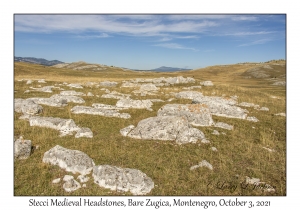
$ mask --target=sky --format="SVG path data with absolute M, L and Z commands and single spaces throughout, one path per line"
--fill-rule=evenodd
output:
M 44 58 L 48 60 L 59 60 L 67 63 L 80 61 L 144 70 L 152 69 L 163 66 L 194 69 L 209 66 L 231 64 L 242 62 L 263 62 L 274 59 L 286 59 L 286 14 L 265 14 L 261 15 L 255 14 L 234 14 L 218 15 L 182 14 L 178 15 L 170 14 L 143 14 L 121 15 L 117 14 L 109 15 L 81 15 L 77 14 L 73 15 L 35 15 L 14 14 L 14 56 Z

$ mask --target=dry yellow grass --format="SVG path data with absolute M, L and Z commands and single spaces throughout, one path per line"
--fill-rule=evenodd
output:
M 31 86 L 36 87 L 41 84 L 35 82 L 31 85 L 26 85 L 26 81 L 17 81 L 23 79 L 46 79 L 48 85 L 65 82 L 72 83 L 98 82 L 107 80 L 120 82 L 117 86 L 108 89 L 124 93 L 131 93 L 132 88 L 120 88 L 121 81 L 137 78 L 153 78 L 175 76 L 193 77 L 198 82 L 210 79 L 216 86 L 210 87 L 203 87 L 199 91 L 205 95 L 226 96 L 239 95 L 238 102 L 252 102 L 270 108 L 269 112 L 258 111 L 252 108 L 248 108 L 250 115 L 258 118 L 259 122 L 255 123 L 243 120 L 212 116 L 215 122 L 225 122 L 235 127 L 232 131 L 210 127 L 198 127 L 210 141 L 212 145 L 194 144 L 177 145 L 173 142 L 168 142 L 148 140 L 137 140 L 121 136 L 119 130 L 131 124 L 136 125 L 139 121 L 148 117 L 156 116 L 157 110 L 167 103 L 191 104 L 191 100 L 183 99 L 175 99 L 171 102 L 164 102 L 154 103 L 152 112 L 144 110 L 133 109 L 125 110 L 132 116 L 129 120 L 71 113 L 70 109 L 76 104 L 70 103 L 66 107 L 58 108 L 43 106 L 44 110 L 41 116 L 49 116 L 73 119 L 78 126 L 91 128 L 95 136 L 91 139 L 84 138 L 76 139 L 72 136 L 59 137 L 59 132 L 51 129 L 36 127 L 30 127 L 28 122 L 19 119 L 21 114 L 14 112 L 14 136 L 22 135 L 26 139 L 31 139 L 34 146 L 40 146 L 27 160 L 14 160 L 14 195 L 23 195 L 129 195 L 129 193 L 115 192 L 101 188 L 94 184 L 91 179 L 87 184 L 87 188 L 82 188 L 72 193 L 65 192 L 60 185 L 54 185 L 50 182 L 54 179 L 69 174 L 57 167 L 42 163 L 43 154 L 56 145 L 85 152 L 95 161 L 96 165 L 105 164 L 138 169 L 147 174 L 155 182 L 155 187 L 149 195 L 286 195 L 286 118 L 273 115 L 286 110 L 286 88 L 282 86 L 272 86 L 272 81 L 256 78 L 245 79 L 245 72 L 257 64 L 239 64 L 224 66 L 215 66 L 197 70 L 171 73 L 161 73 L 125 71 L 115 68 L 103 71 L 60 69 L 25 63 L 15 63 L 15 69 L 14 98 L 47 97 L 60 92 L 56 90 L 52 93 L 31 92 L 23 94 Z M 276 188 L 276 192 L 272 194 L 250 188 L 243 189 L 242 184 L 246 176 L 258 178 Z M 190 84 L 180 84 L 159 89 L 163 93 L 156 96 L 131 96 L 135 99 L 156 98 L 166 100 L 173 96 L 167 94 L 181 91 Z M 115 104 L 117 100 L 98 97 L 84 97 L 86 107 L 94 103 Z M 213 172 L 203 167 L 190 172 L 190 167 L 199 163 L 203 158 L 214 166 Z M 86 87 L 76 91 L 89 92 L 101 96 L 105 92 L 95 87 Z M 285 66 L 282 66 L 269 63 L 276 71 L 278 75 L 285 74 Z M 237 186 L 235 190 L 219 186 L 218 183 L 230 183 Z M 218 136 L 211 134 L 214 129 L 227 134 Z M 275 149 L 274 153 L 267 152 L 263 147 Z M 218 152 L 211 151 L 212 146 L 217 148 Z M 63 86 L 66 90 L 70 88 Z

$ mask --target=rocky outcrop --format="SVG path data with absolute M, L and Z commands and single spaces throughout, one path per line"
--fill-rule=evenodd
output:
M 134 195 L 144 195 L 150 192 L 154 187 L 154 183 L 151 178 L 144 173 L 139 170 L 135 169 L 125 168 L 120 168 L 115 166 L 105 165 L 93 166 L 93 174 L 94 182 L 101 187 L 107 188 L 111 190 L 117 191 L 130 192 Z
M 204 104 L 189 104 L 185 105 L 181 104 L 166 104 L 166 105 L 159 109 L 157 115 L 160 116 L 177 116 L 182 117 L 180 116 L 185 116 L 191 125 L 198 126 L 210 126 L 214 124 L 209 108 Z
M 57 94 L 53 95 L 49 98 L 52 99 L 56 99 L 60 101 L 64 101 L 76 103 L 82 104 L 80 103 L 85 103 L 85 100 L 80 97 L 72 95 L 62 95 Z
M 71 90 L 72 91 L 62 91 L 61 90 L 60 95 L 65 96 L 84 96 L 85 94 L 84 93 Z
M 57 145 L 45 153 L 44 152 L 43 161 L 44 163 L 48 163 L 52 165 L 56 165 L 65 170 L 69 172 L 75 173 L 79 173 L 83 175 L 89 174 L 93 169 L 93 166 L 95 166 L 94 161 L 86 154 L 80 151 L 76 150 L 71 150 Z
M 202 97 L 204 95 L 200 92 L 196 91 L 183 91 L 181 92 L 180 92 L 176 94 L 175 95 L 176 98 L 193 99 L 198 97 Z
M 116 82 L 104 81 L 99 83 L 100 86 L 110 87 L 114 87 L 119 83 Z
M 49 106 L 58 107 L 62 107 L 67 105 L 67 100 L 66 100 L 62 98 L 29 98 L 26 100 L 31 100 L 35 102 L 37 104 L 41 104 Z
M 204 81 L 199 83 L 201 84 L 199 85 L 207 86 L 211 86 L 215 85 L 211 82 L 213 81 Z
M 130 94 L 123 94 L 116 91 L 113 91 L 107 94 L 105 94 L 100 97 L 105 98 L 121 99 L 125 99 L 130 97 Z
M 199 130 L 195 128 L 190 127 L 188 121 L 185 117 L 169 116 L 159 116 L 157 117 L 151 117 L 140 121 L 137 126 L 130 131 L 127 135 L 129 137 L 138 139 L 159 140 L 173 140 L 178 144 L 191 143 L 195 143 L 199 140 L 204 143 L 209 143 L 209 141 L 205 139 L 205 135 Z M 128 133 L 126 129 L 124 133 Z M 123 129 L 121 133 L 124 131 Z M 130 128 L 127 129 L 130 130 Z

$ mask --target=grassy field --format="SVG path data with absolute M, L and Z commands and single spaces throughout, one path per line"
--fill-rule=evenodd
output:
M 26 195 L 34 196 L 43 195 L 130 195 L 130 193 L 125 193 L 104 189 L 93 183 L 93 179 L 89 180 L 86 187 L 71 193 L 66 193 L 60 184 L 52 184 L 52 180 L 68 174 L 74 175 L 57 167 L 42 163 L 42 159 L 45 152 L 57 145 L 70 149 L 80 150 L 90 156 L 94 161 L 96 165 L 106 164 L 121 167 L 139 169 L 150 177 L 156 185 L 148 195 L 250 195 L 286 195 L 286 118 L 274 114 L 286 111 L 286 87 L 270 85 L 277 79 L 285 80 L 286 69 L 284 61 L 275 61 L 268 63 L 259 64 L 251 63 L 209 67 L 190 71 L 167 73 L 124 71 L 118 68 L 112 67 L 102 71 L 62 69 L 25 63 L 15 63 L 14 70 L 14 98 L 48 97 L 61 91 L 53 89 L 53 93 L 32 92 L 24 93 L 30 86 L 34 87 L 67 83 L 101 82 L 106 80 L 119 82 L 118 86 L 107 89 L 129 94 L 135 89 L 129 88 L 120 88 L 122 81 L 137 78 L 152 78 L 176 76 L 193 77 L 197 82 L 193 84 L 181 84 L 160 88 L 160 94 L 155 96 L 136 96 L 132 94 L 132 99 L 147 99 L 152 98 L 161 99 L 166 101 L 154 103 L 152 111 L 133 109 L 123 111 L 131 115 L 131 119 L 123 119 L 81 114 L 74 114 L 69 110 L 77 104 L 69 103 L 66 107 L 58 108 L 43 105 L 43 112 L 40 116 L 67 118 L 73 119 L 78 126 L 90 128 L 95 136 L 91 139 L 87 138 L 77 139 L 73 136 L 59 137 L 59 132 L 51 129 L 38 127 L 31 127 L 27 121 L 19 119 L 20 113 L 14 113 L 14 136 L 22 136 L 26 139 L 31 140 L 35 149 L 27 160 L 14 160 L 14 192 L 15 196 Z M 196 85 L 205 80 L 211 80 L 215 85 L 211 87 L 203 87 L 199 91 L 208 96 L 238 96 L 238 102 L 248 102 L 257 104 L 263 107 L 267 107 L 271 110 L 267 112 L 247 108 L 249 115 L 260 119 L 256 123 L 244 120 L 213 116 L 214 122 L 224 122 L 234 126 L 232 131 L 211 127 L 198 127 L 212 143 L 210 145 L 198 144 L 190 144 L 178 145 L 171 141 L 139 140 L 121 136 L 119 130 L 131 124 L 136 125 L 140 120 L 157 115 L 157 110 L 167 103 L 191 104 L 191 100 L 181 99 L 175 99 L 170 103 L 165 100 L 173 97 L 169 93 L 182 91 L 184 87 Z M 94 103 L 116 104 L 117 100 L 101 98 L 105 92 L 99 87 L 86 87 L 82 89 L 72 89 L 85 93 L 89 92 L 94 93 L 94 97 L 83 96 L 86 106 L 90 106 Z M 251 187 L 246 187 L 242 184 L 246 176 L 258 178 L 276 189 L 276 193 L 270 193 Z M 191 172 L 190 167 L 197 164 L 204 159 L 214 166 L 214 171 L 202 167 Z M 251 68 L 261 68 L 270 78 L 259 78 L 251 77 Z M 27 79 L 46 79 L 47 84 L 42 84 L 35 81 L 30 85 L 26 84 Z M 213 129 L 227 134 L 217 136 L 212 134 Z M 262 147 L 273 148 L 276 152 L 269 152 Z M 217 148 L 217 153 L 211 150 L 212 145 Z M 67 90 L 73 90 L 66 86 L 60 86 Z M 265 64 L 273 68 L 263 68 Z

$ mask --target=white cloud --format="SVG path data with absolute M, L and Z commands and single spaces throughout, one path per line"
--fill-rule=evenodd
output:
M 261 44 L 264 44 L 268 42 L 272 41 L 272 39 L 259 39 L 261 40 L 257 40 L 252 42 L 239 45 L 239 47 L 249 46 Z
M 189 50 L 198 51 L 197 49 L 193 48 L 186 47 L 176 43 L 165 43 L 161 44 L 157 44 L 152 46 L 156 46 L 172 49 L 184 49 Z
M 91 39 L 104 38 L 113 37 L 105 33 L 103 33 L 99 35 L 77 35 L 76 38 L 85 39 Z
M 235 16 L 235 15 L 231 17 L 232 20 L 237 21 L 257 21 L 260 19 L 256 16 Z

